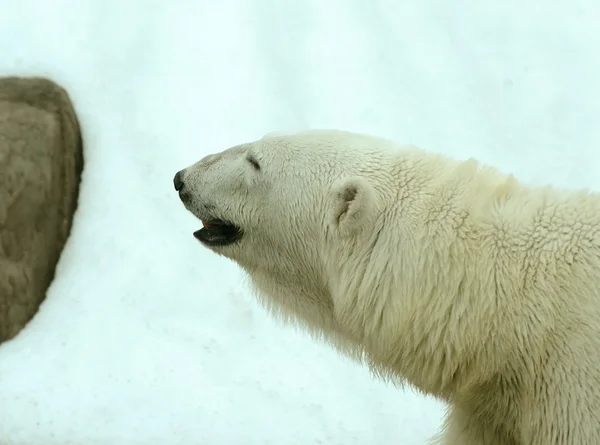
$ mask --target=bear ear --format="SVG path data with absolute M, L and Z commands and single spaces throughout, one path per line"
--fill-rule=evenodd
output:
M 354 234 L 359 231 L 372 220 L 376 212 L 376 193 L 373 187 L 368 180 L 362 177 L 353 177 L 338 180 L 334 183 L 330 195 L 330 222 L 331 226 L 338 230 L 342 236 L 346 236 Z

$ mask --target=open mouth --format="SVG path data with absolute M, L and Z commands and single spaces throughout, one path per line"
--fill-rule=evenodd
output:
M 209 246 L 223 246 L 231 244 L 240 239 L 242 235 L 242 230 L 237 226 L 226 221 L 216 219 L 214 220 L 202 220 L 203 228 L 195 232 L 194 235 L 196 239 Z

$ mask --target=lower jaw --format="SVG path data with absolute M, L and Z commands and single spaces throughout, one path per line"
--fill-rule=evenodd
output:
M 233 244 L 240 238 L 241 234 L 237 228 L 232 227 L 226 229 L 222 232 L 217 229 L 213 229 L 203 228 L 193 233 L 194 237 L 203 244 L 209 247 L 221 247 Z

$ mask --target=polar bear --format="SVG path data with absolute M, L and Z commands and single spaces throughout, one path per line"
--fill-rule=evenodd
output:
M 248 275 L 260 300 L 277 316 L 299 324 L 348 355 L 365 361 L 378 376 L 409 383 L 449 404 L 448 417 L 434 443 L 452 445 L 600 445 L 600 195 L 589 191 L 530 186 L 473 160 L 459 161 L 376 137 L 335 130 L 311 130 L 291 134 L 275 133 L 206 157 L 176 174 L 173 182 L 186 209 L 202 221 L 203 228 L 193 234 L 207 248 L 236 262 Z

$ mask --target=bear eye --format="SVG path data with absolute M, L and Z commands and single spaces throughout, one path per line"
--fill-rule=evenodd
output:
M 247 160 L 252 166 L 256 171 L 260 171 L 260 165 L 256 159 L 252 156 L 248 156 L 247 159 Z

